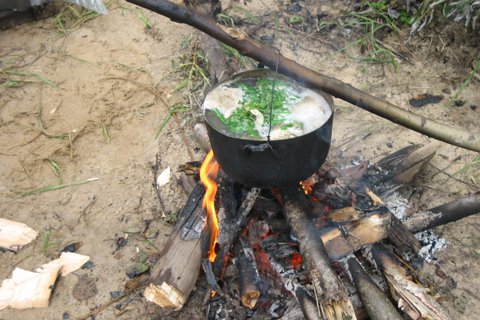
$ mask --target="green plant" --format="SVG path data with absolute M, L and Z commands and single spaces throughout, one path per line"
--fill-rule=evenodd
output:
M 150 29 L 154 26 L 153 25 L 149 20 L 148 17 L 147 17 L 142 9 L 137 9 L 137 15 L 138 19 L 142 22 L 145 29 Z
M 100 14 L 94 11 L 89 10 L 75 5 L 70 4 L 66 6 L 54 17 L 54 21 L 57 28 L 63 35 L 66 35 L 73 31 L 77 29 L 83 24 L 99 16 Z
M 42 252 L 45 256 L 49 257 L 53 254 L 52 251 L 58 244 L 51 241 L 51 232 L 47 230 L 45 231 L 43 231 L 41 237 L 41 246 Z
M 303 23 L 304 19 L 302 16 L 292 15 L 294 16 L 291 16 L 289 20 L 289 24 L 294 25 L 295 25 Z
M 207 75 L 207 71 L 206 70 L 208 63 L 204 53 L 199 47 L 197 42 L 195 42 L 187 53 L 182 54 L 178 60 L 173 62 L 173 69 L 183 79 L 175 88 L 176 92 L 187 88 L 190 92 L 198 90 L 203 90 L 210 85 L 210 81 Z
M 166 116 L 165 116 L 155 134 L 155 139 L 157 139 L 163 129 L 167 124 L 171 117 L 178 113 L 184 113 L 189 112 L 191 111 L 191 107 L 185 104 L 175 104 L 175 105 L 171 107 Z
M 248 59 L 237 50 L 236 49 L 224 44 L 222 44 L 223 49 L 225 54 L 228 58 L 230 63 L 232 62 L 240 64 L 243 68 L 248 68 L 249 66 Z
M 477 57 L 474 67 L 467 78 L 459 87 L 456 91 L 451 100 L 453 102 L 458 99 L 461 94 L 469 85 L 475 76 L 480 70 L 480 53 Z
M 76 181 L 68 184 L 63 184 L 47 186 L 25 191 L 26 192 L 22 192 L 20 196 L 22 197 L 43 193 L 50 191 L 58 190 L 73 186 L 75 186 L 88 183 L 95 181 L 96 181 L 100 178 L 91 178 L 84 180 L 80 181 Z
M 50 167 L 59 180 L 59 183 L 62 184 L 63 182 L 63 175 L 62 170 L 58 163 L 52 159 L 45 159 L 47 160 Z
M 19 87 L 27 83 L 42 83 L 55 88 L 59 87 L 52 81 L 42 75 L 38 73 L 28 72 L 21 71 L 18 67 L 14 66 L 7 66 L 0 69 L 0 89 L 5 88 L 14 88 Z
M 111 142 L 110 133 L 109 135 L 109 130 L 105 124 L 103 122 L 102 125 L 102 132 L 104 140 L 105 143 L 108 144 Z

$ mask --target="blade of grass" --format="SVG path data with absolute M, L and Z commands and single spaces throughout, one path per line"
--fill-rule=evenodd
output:
M 168 122 L 173 115 L 177 113 L 182 113 L 191 111 L 191 107 L 187 105 L 183 104 L 177 104 L 172 107 L 164 118 L 162 122 L 157 130 L 155 135 L 155 139 L 157 139 L 161 132 Z
M 68 184 L 62 184 L 43 187 L 23 192 L 20 196 L 23 197 L 46 192 L 51 191 L 63 189 L 69 187 L 80 185 L 88 183 L 99 180 L 99 178 L 95 177 L 94 178 L 90 178 L 85 180 L 73 182 Z
M 109 136 L 109 131 L 105 124 L 102 123 L 102 131 L 104 139 L 104 141 L 107 145 L 108 144 L 111 142 L 110 134 Z

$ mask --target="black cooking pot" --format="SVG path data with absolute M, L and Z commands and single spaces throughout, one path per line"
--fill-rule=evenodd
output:
M 206 116 L 206 124 L 211 145 L 216 159 L 225 173 L 235 180 L 247 186 L 264 187 L 273 187 L 298 186 L 299 182 L 307 178 L 317 171 L 326 159 L 330 147 L 333 116 L 333 107 L 332 114 L 325 124 L 310 133 L 294 138 L 282 140 L 273 140 L 268 143 L 264 140 L 253 140 L 240 138 L 228 135 L 220 130 L 221 124 L 215 122 L 214 117 Z M 240 73 L 225 81 L 237 81 L 247 79 L 274 78 L 292 83 L 293 80 L 266 69 L 260 69 Z M 319 93 L 324 97 L 331 107 L 333 103 L 332 98 L 324 93 Z

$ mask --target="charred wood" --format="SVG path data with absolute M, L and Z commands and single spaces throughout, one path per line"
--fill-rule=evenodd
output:
M 349 270 L 356 288 L 357 288 L 357 292 L 371 320 L 403 320 L 403 319 L 395 308 L 391 303 L 386 295 L 372 280 L 355 258 L 349 258 L 348 261 Z

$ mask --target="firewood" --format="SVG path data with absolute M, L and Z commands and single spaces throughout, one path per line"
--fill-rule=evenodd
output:
M 355 258 L 349 258 L 348 261 L 349 270 L 358 293 L 367 312 L 371 320 L 403 320 L 403 319 L 384 293 L 372 280 Z
M 209 229 L 208 224 L 197 237 L 185 239 L 184 230 L 184 225 L 194 217 L 202 217 L 204 214 L 202 203 L 204 191 L 202 185 L 197 184 L 188 199 L 180 214 L 179 218 L 162 252 L 158 263 L 151 274 L 150 282 L 143 294 L 147 300 L 155 303 L 164 308 L 171 308 L 178 310 L 182 308 L 193 288 L 197 279 L 202 259 L 206 254 L 208 250 L 209 240 Z
M 382 245 L 377 244 L 372 247 L 372 254 L 377 265 L 381 270 L 384 277 L 387 283 L 392 296 L 397 303 L 399 308 L 406 313 L 413 319 L 445 320 L 449 318 L 442 308 L 429 293 L 429 290 L 413 280 L 408 271 L 396 257 L 392 254 Z
M 332 267 L 324 245 L 307 214 L 305 199 L 300 190 L 290 191 L 283 190 L 282 193 L 283 198 L 284 214 L 293 233 L 298 240 L 301 253 L 307 270 L 308 270 L 315 293 L 315 297 L 320 307 L 320 316 L 326 319 L 343 319 L 346 317 L 352 317 L 349 319 L 356 319 L 354 310 L 338 277 Z
M 480 193 L 475 193 L 477 194 L 470 195 L 436 207 L 426 211 L 415 214 L 413 217 L 403 222 L 403 223 L 411 232 L 415 233 L 430 229 L 435 227 L 459 220 L 463 218 L 480 212 Z
M 240 288 L 240 295 L 242 303 L 245 307 L 252 309 L 255 307 L 261 293 L 259 287 L 260 278 L 256 264 L 253 250 L 248 240 L 240 236 L 236 246 L 237 264 L 239 276 Z
M 469 216 L 480 212 L 480 194 L 475 194 L 448 203 L 423 212 L 416 213 L 412 217 L 405 221 L 392 220 L 393 215 L 389 212 L 379 210 L 368 214 L 357 220 L 340 223 L 330 223 L 324 226 L 318 231 L 330 259 L 337 260 L 367 245 L 376 243 L 386 238 L 389 234 L 398 235 L 399 226 L 407 229 L 412 233 L 421 232 L 437 226 L 456 221 Z

